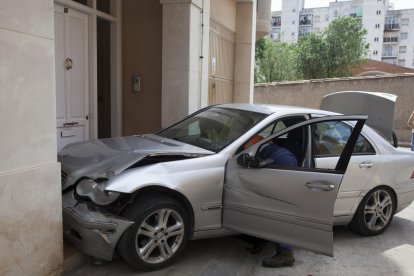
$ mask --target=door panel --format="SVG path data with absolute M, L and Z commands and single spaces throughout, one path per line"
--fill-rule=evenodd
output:
M 236 162 L 230 162 L 228 168 L 228 176 L 225 188 L 225 211 L 223 217 L 224 226 L 234 226 L 241 223 L 238 227 L 249 225 L 253 227 L 242 232 L 275 241 L 284 242 L 296 246 L 331 255 L 333 251 L 329 247 L 332 242 L 333 205 L 326 204 L 334 201 L 342 178 L 341 174 L 329 173 L 318 173 L 314 171 L 303 171 L 279 169 L 259 169 L 237 168 Z M 326 185 L 335 185 L 334 190 L 326 191 L 320 189 L 313 189 L 306 187 L 306 183 L 319 183 Z M 306 235 L 299 234 L 293 238 L 289 236 L 292 230 L 292 225 L 301 225 L 295 231 L 302 233 L 306 232 Z
M 89 139 L 89 124 L 88 119 L 89 105 L 88 96 L 89 98 L 88 88 L 89 84 L 88 75 L 88 15 L 62 6 L 57 4 L 55 6 L 55 51 L 56 63 L 57 119 L 57 133 L 58 151 L 68 144 L 74 142 L 83 141 Z
M 87 19 L 84 14 L 72 11 L 67 18 L 67 25 L 69 36 L 67 43 L 68 47 L 68 55 L 73 61 L 73 68 L 67 71 L 69 87 L 70 107 L 70 119 L 74 121 L 78 121 L 83 124 L 85 120 L 86 112 L 88 110 L 87 105 L 88 101 L 87 94 L 87 86 L 88 82 L 86 80 L 87 72 L 87 68 L 85 65 L 87 62 Z
M 290 127 L 265 139 L 232 158 L 228 163 L 224 188 L 223 205 L 223 225 L 230 229 L 271 240 L 286 243 L 328 255 L 333 255 L 333 236 L 332 232 L 334 203 L 344 174 L 346 170 L 354 146 L 367 116 L 333 116 L 309 120 Z M 325 121 L 343 121 L 346 120 L 359 120 L 348 140 L 334 169 L 322 169 L 297 167 L 253 168 L 238 164 L 239 158 L 249 152 L 255 153 L 270 141 L 285 136 L 301 127 L 312 129 L 313 124 Z M 312 143 L 307 143 L 312 146 L 307 147 L 308 153 L 303 155 L 311 156 L 313 149 Z
M 64 38 L 65 34 L 64 29 L 64 15 L 62 6 L 56 6 L 55 15 L 55 60 L 56 82 L 56 95 L 57 107 L 56 111 L 57 115 L 57 126 L 63 125 L 66 120 L 66 108 L 65 89 L 64 66 L 63 62 L 65 58 L 65 49 Z

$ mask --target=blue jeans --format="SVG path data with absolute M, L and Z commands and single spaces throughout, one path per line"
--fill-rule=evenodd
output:
M 411 143 L 411 151 L 414 151 L 414 132 L 412 132 Z
M 275 242 L 276 253 L 279 254 L 283 252 L 293 251 L 292 250 L 292 249 L 290 245 L 279 243 Z

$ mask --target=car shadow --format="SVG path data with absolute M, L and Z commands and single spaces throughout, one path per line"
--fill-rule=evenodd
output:
M 240 275 L 356 275 L 413 275 L 414 265 L 410 256 L 414 256 L 414 219 L 412 209 L 408 215 L 395 216 L 389 228 L 381 235 L 366 237 L 355 233 L 346 227 L 334 227 L 334 257 L 325 256 L 300 249 L 294 249 L 296 260 L 294 267 L 271 269 L 262 267 L 261 262 L 263 258 L 274 254 L 274 248 L 271 242 L 267 242 L 263 250 L 255 254 L 251 254 L 252 240 L 248 238 L 236 236 L 189 241 L 184 251 L 174 263 L 167 267 L 157 271 L 149 272 L 139 272 L 133 269 L 124 260 L 117 260 L 99 265 L 94 265 L 93 259 L 85 256 L 90 262 L 85 263 L 80 267 L 64 274 L 69 276 L 82 275 L 155 275 L 159 276 L 168 275 Z

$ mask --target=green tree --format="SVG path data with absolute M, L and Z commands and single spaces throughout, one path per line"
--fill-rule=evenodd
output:
M 256 44 L 256 51 L 255 82 L 273 82 L 278 81 L 293 80 L 297 79 L 298 70 L 297 69 L 297 46 L 294 44 L 290 44 L 277 42 L 273 42 L 268 38 L 262 38 Z
M 313 34 L 308 36 L 302 37 L 299 42 L 299 47 L 298 62 L 300 71 L 305 78 L 320 78 L 341 77 L 351 75 L 351 69 L 365 60 L 366 58 L 368 46 L 364 39 L 367 32 L 363 29 L 361 20 L 350 17 L 341 17 L 331 22 L 331 23 L 321 36 Z
M 311 34 L 301 38 L 298 48 L 298 68 L 301 72 L 305 80 L 306 79 L 312 79 L 325 78 L 327 74 L 326 65 L 326 45 L 325 41 L 321 35 Z

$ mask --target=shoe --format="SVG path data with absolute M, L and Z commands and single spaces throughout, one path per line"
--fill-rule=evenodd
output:
M 246 249 L 252 254 L 257 254 L 261 252 L 265 247 L 267 243 L 267 241 L 259 239 L 253 242 L 252 243 L 252 247 Z
M 265 258 L 262 263 L 263 266 L 276 268 L 277 267 L 284 267 L 293 266 L 295 259 L 294 255 L 292 251 L 285 251 L 275 255 L 271 257 Z

